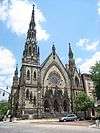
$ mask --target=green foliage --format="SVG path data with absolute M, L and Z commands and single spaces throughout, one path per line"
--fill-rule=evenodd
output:
M 96 112 L 100 113 L 100 107 L 99 105 L 96 109 Z
M 1 101 L 0 104 L 0 116 L 4 116 L 7 112 L 7 111 L 9 108 L 9 103 L 6 101 Z
M 94 105 L 94 101 L 93 101 L 87 96 L 85 92 L 80 92 L 75 99 L 75 107 L 76 111 L 86 111 L 88 109 L 93 107 Z
M 92 66 L 90 70 L 91 76 L 95 86 L 96 90 L 96 95 L 99 100 L 100 98 L 100 61 L 98 62 L 93 66 Z

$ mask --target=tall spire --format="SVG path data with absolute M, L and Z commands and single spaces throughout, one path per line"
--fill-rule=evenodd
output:
M 39 50 L 37 45 L 36 34 L 36 30 L 35 25 L 36 27 L 35 22 L 35 5 L 33 5 L 33 7 L 31 19 L 29 26 L 28 32 L 27 33 L 27 37 L 25 45 L 25 48 L 23 52 L 23 56 L 22 61 L 23 63 L 27 63 L 38 64 L 39 60 Z
M 70 59 L 73 58 L 73 54 L 70 43 L 69 44 L 69 57 Z
M 73 54 L 70 43 L 69 44 L 69 52 L 68 57 L 69 55 L 69 68 L 71 68 L 72 69 L 75 65 L 75 61 L 73 57 Z
M 34 9 L 35 5 L 33 3 L 33 7 L 31 19 L 29 26 L 29 28 L 27 34 L 27 39 L 32 40 L 30 41 L 36 42 L 36 32 L 35 25 L 36 27 L 35 22 L 35 10 Z

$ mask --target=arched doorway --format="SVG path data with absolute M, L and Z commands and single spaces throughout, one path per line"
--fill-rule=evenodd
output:
M 59 112 L 59 104 L 57 100 L 55 100 L 54 103 L 54 110 L 55 112 Z
M 68 110 L 68 105 L 67 100 L 64 100 L 63 103 L 63 108 L 64 112 L 67 112 Z
M 49 112 L 50 110 L 50 106 L 48 101 L 47 98 L 44 102 L 44 112 Z

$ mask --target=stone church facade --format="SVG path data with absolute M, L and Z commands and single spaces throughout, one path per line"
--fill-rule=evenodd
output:
M 26 115 L 28 116 L 30 115 L 35 118 L 36 117 L 44 117 L 48 116 L 53 117 L 57 116 L 63 113 L 73 112 L 74 110 L 74 101 L 73 101 L 75 97 L 80 91 L 84 91 L 80 72 L 77 70 L 73 56 L 73 52 L 69 43 L 69 51 L 68 55 L 69 59 L 67 64 L 65 65 L 64 66 L 56 52 L 55 46 L 53 44 L 52 48 L 51 53 L 41 65 L 40 62 L 40 55 L 39 48 L 36 37 L 35 21 L 34 16 L 34 5 L 33 7 L 31 20 L 30 22 L 24 49 L 23 53 L 21 69 L 20 70 L 19 78 L 18 75 L 18 68 L 17 66 L 14 74 L 12 88 L 11 92 L 12 98 L 11 96 L 12 102 L 12 109 L 13 115 L 17 116 L 18 117 L 22 117 Z

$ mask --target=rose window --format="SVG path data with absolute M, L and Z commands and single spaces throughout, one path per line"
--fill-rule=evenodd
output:
M 57 85 L 61 85 L 61 79 L 60 74 L 54 71 L 50 73 L 48 77 L 48 80 L 49 84 L 54 86 Z

